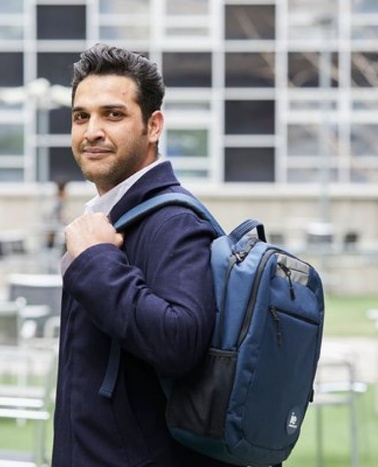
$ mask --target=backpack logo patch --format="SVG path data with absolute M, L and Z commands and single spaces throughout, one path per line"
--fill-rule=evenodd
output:
M 299 428 L 301 423 L 302 416 L 301 418 L 301 412 L 299 408 L 300 407 L 293 407 L 289 412 L 288 418 L 287 419 L 286 430 L 289 435 L 290 435 L 294 434 Z

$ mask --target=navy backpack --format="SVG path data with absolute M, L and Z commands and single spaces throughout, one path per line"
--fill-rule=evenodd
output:
M 212 224 L 217 236 L 211 245 L 211 260 L 217 307 L 217 317 L 211 345 L 204 360 L 193 373 L 168 385 L 162 382 L 167 394 L 167 423 L 172 436 L 180 443 L 203 454 L 234 465 L 256 467 L 279 465 L 288 458 L 298 439 L 307 407 L 313 396 L 313 385 L 321 346 L 324 315 L 324 301 L 322 284 L 318 274 L 311 265 L 282 249 L 266 242 L 263 225 L 256 221 L 247 220 L 227 235 L 204 206 L 196 199 L 183 194 L 171 193 L 157 196 L 132 209 L 119 219 L 115 226 L 118 231 L 122 231 L 148 214 L 168 204 L 179 204 L 189 207 Z M 99 392 L 111 398 L 118 372 L 119 346 L 114 343 L 103 385 Z

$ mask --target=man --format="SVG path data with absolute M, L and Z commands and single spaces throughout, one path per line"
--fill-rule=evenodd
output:
M 170 437 L 165 422 L 165 400 L 157 375 L 178 377 L 189 372 L 202 358 L 209 343 L 215 316 L 211 271 L 209 264 L 209 247 L 214 234 L 210 225 L 196 216 L 190 209 L 176 206 L 164 207 L 127 231 L 124 237 L 111 226 L 124 212 L 158 193 L 186 192 L 174 175 L 169 162 L 158 159 L 158 141 L 163 128 L 162 102 L 164 94 L 164 85 L 155 65 L 143 57 L 118 48 L 96 45 L 82 54 L 80 61 L 74 65 L 72 100 L 72 148 L 74 156 L 85 177 L 95 184 L 98 195 L 88 203 L 86 212 L 66 227 L 67 254 L 63 262 L 63 291 L 58 381 L 54 426 L 53 467 L 212 467 L 225 465 L 182 447 Z M 112 337 L 121 345 L 121 362 L 113 398 L 103 397 L 98 393 L 106 371 Z

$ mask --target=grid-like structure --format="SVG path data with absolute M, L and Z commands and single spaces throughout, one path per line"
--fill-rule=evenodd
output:
M 0 102 L 0 181 L 44 181 L 58 179 L 83 180 L 70 154 L 70 109 L 54 102 L 47 88 L 41 92 L 39 78 L 46 78 L 50 85 L 70 86 L 72 63 L 77 60 L 82 50 L 98 41 L 122 46 L 145 53 L 157 62 L 165 78 L 167 89 L 165 106 L 166 124 L 160 151 L 171 160 L 182 179 L 216 184 L 237 183 L 354 183 L 375 184 L 378 180 L 378 2 L 374 0 L 37 0 L 0 0 L 0 93 L 18 87 L 7 101 Z

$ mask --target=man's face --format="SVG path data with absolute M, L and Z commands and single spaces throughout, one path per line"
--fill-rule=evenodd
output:
M 82 171 L 85 178 L 95 183 L 100 195 L 114 187 L 137 171 L 150 164 L 156 159 L 155 144 L 158 140 L 163 124 L 161 112 L 157 111 L 153 113 L 146 126 L 143 121 L 141 109 L 136 100 L 136 85 L 132 79 L 123 76 L 113 75 L 89 75 L 77 87 L 72 110 L 72 148 L 75 159 Z

